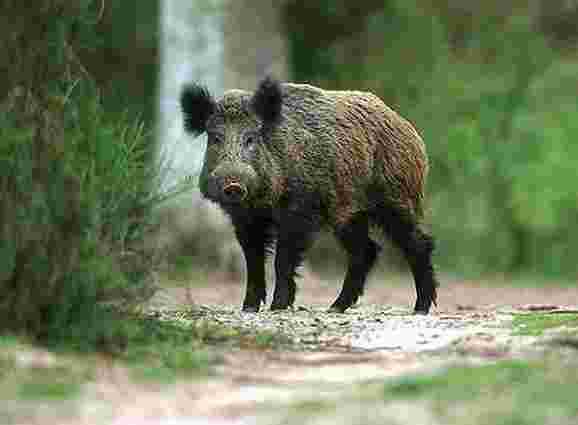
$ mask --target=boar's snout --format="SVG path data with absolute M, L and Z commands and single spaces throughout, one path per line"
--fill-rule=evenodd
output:
M 246 198 L 247 192 L 246 188 L 239 183 L 235 182 L 230 182 L 223 187 L 223 195 L 226 200 L 232 203 L 236 203 L 240 202 Z
M 233 172 L 229 169 L 220 168 L 211 174 L 209 180 L 209 198 L 223 204 L 237 204 L 246 200 L 249 195 L 249 189 L 254 178 L 256 178 L 255 172 L 251 169 L 236 170 Z

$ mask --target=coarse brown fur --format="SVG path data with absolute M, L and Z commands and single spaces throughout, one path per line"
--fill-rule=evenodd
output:
M 231 217 L 247 259 L 249 275 L 244 308 L 254 311 L 265 298 L 260 266 L 249 264 L 252 251 L 261 262 L 262 251 L 253 247 L 277 240 L 277 284 L 272 308 L 285 308 L 294 301 L 294 270 L 315 234 L 322 228 L 332 229 L 350 255 L 350 265 L 342 293 L 332 307 L 341 312 L 361 294 L 366 276 L 380 250 L 365 234 L 369 225 L 377 224 L 400 247 L 414 273 L 418 295 L 416 311 L 427 313 L 431 302 L 435 302 L 435 279 L 431 262 L 433 239 L 422 230 L 424 188 L 428 163 L 423 141 L 413 126 L 371 93 L 352 91 L 327 91 L 305 84 L 279 83 L 266 78 L 255 93 L 238 90 L 228 91 L 218 103 L 197 86 L 185 90 L 182 101 L 187 129 L 193 132 L 207 132 L 209 141 L 200 181 L 201 191 L 207 198 L 219 203 Z M 256 238 L 251 234 L 260 226 L 271 230 Z M 250 292 L 258 286 L 258 296 Z

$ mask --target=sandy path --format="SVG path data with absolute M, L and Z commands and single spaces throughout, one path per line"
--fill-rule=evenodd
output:
M 384 380 L 404 374 L 434 369 L 456 360 L 506 358 L 516 353 L 515 343 L 504 324 L 509 320 L 508 311 L 538 304 L 574 308 L 578 307 L 578 287 L 547 286 L 522 288 L 481 282 L 468 282 L 446 279 L 440 289 L 439 307 L 428 317 L 410 315 L 415 291 L 408 277 L 385 280 L 374 278 L 370 281 L 361 305 L 341 315 L 324 313 L 341 287 L 335 280 L 323 280 L 306 273 L 300 284 L 295 310 L 291 312 L 246 314 L 238 311 L 243 291 L 242 285 L 213 276 L 205 285 L 164 289 L 149 303 L 152 309 L 192 309 L 194 318 L 234 326 L 281 332 L 294 341 L 292 349 L 264 350 L 232 348 L 222 353 L 222 360 L 208 380 L 182 381 L 170 386 L 135 383 L 130 380 L 125 369 L 116 365 L 104 363 L 95 383 L 89 384 L 72 420 L 62 424 L 169 425 L 232 425 L 286 423 L 291 407 L 300 403 L 311 405 L 332 401 L 339 405 L 350 396 L 352 388 L 377 385 Z M 414 415 L 415 406 L 401 406 L 397 416 Z M 389 410 L 382 419 L 388 419 Z
M 573 286 L 566 285 L 562 286 L 553 281 L 540 286 L 514 286 L 505 281 L 501 284 L 499 280 L 485 281 L 462 280 L 446 277 L 442 277 L 438 295 L 438 313 L 449 313 L 466 310 L 492 310 L 508 307 L 518 308 L 533 304 L 560 306 L 578 306 L 578 282 Z M 203 285 L 193 284 L 189 290 L 177 288 L 164 296 L 164 303 L 181 305 L 192 300 L 198 304 L 213 304 L 240 305 L 244 292 L 243 284 L 239 282 L 230 282 L 216 274 L 210 280 L 211 284 Z M 363 304 L 403 307 L 413 306 L 415 292 L 411 278 L 408 276 L 372 277 L 368 283 L 362 300 Z M 329 278 L 320 278 L 305 271 L 298 283 L 296 305 L 330 305 L 337 295 L 341 287 L 341 277 Z M 269 296 L 272 291 L 269 287 Z
M 267 329 L 282 332 L 296 338 L 297 349 L 286 351 L 231 350 L 223 355 L 223 362 L 216 368 L 216 375 L 209 382 L 193 384 L 179 383 L 165 394 L 136 392 L 115 415 L 115 424 L 201 424 L 222 425 L 276 423 L 278 410 L 297 403 L 311 403 L 338 400 L 353 386 L 366 385 L 404 374 L 437 368 L 458 358 L 491 359 L 511 356 L 515 350 L 504 323 L 509 319 L 508 311 L 533 305 L 545 305 L 575 308 L 578 304 L 578 287 L 564 287 L 556 286 L 523 288 L 479 282 L 446 281 L 440 291 L 440 306 L 428 317 L 411 316 L 409 308 L 413 302 L 414 292 L 409 279 L 397 278 L 388 284 L 375 278 L 369 284 L 361 306 L 342 315 L 328 314 L 324 312 L 339 290 L 339 283 L 322 280 L 306 274 L 300 285 L 295 311 L 286 313 L 271 313 L 265 309 L 259 314 L 246 314 L 238 312 L 243 290 L 242 285 L 223 281 L 215 276 L 209 285 L 170 289 L 159 294 L 152 304 L 157 308 L 181 308 L 194 300 L 195 307 L 202 307 L 198 316 L 219 323 L 256 329 Z M 149 407 L 160 399 L 166 409 L 157 413 Z

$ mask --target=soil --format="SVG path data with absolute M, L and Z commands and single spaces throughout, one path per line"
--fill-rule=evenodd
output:
M 433 370 L 454 362 L 481 362 L 518 356 L 532 345 L 532 337 L 515 337 L 508 326 L 513 310 L 561 310 L 578 308 L 578 286 L 559 286 L 521 287 L 491 282 L 453 281 L 447 278 L 440 289 L 438 307 L 428 316 L 413 316 L 410 309 L 414 299 L 414 290 L 409 277 L 371 280 L 361 303 L 343 314 L 325 312 L 340 288 L 339 281 L 321 279 L 306 273 L 301 281 L 295 309 L 283 312 L 240 313 L 243 285 L 226 281 L 218 276 L 211 276 L 206 285 L 163 289 L 149 304 L 148 309 L 170 315 L 172 311 L 189 309 L 189 318 L 285 335 L 287 343 L 270 349 L 233 348 L 220 353 L 221 359 L 212 376 L 208 380 L 180 381 L 170 386 L 133 383 L 121 366 L 103 364 L 96 381 L 87 388 L 73 420 L 60 423 L 133 425 L 148 424 L 175 425 L 179 424 L 212 425 L 304 423 L 294 417 L 295 406 L 311 410 L 332 401 L 358 418 L 362 417 L 352 389 L 366 388 L 393 377 Z M 379 423 L 431 423 L 426 411 L 420 407 L 397 404 L 382 415 Z M 328 423 L 352 423 L 352 415 L 337 412 Z

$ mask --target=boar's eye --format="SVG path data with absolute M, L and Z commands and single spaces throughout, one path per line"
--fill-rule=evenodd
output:
M 221 144 L 222 142 L 222 137 L 219 135 L 214 133 L 210 133 L 208 134 L 208 138 L 207 140 L 208 144 L 214 144 L 212 145 Z
M 247 134 L 249 135 L 245 136 L 244 143 L 246 147 L 250 147 L 255 145 L 258 139 L 258 136 L 254 134 Z

